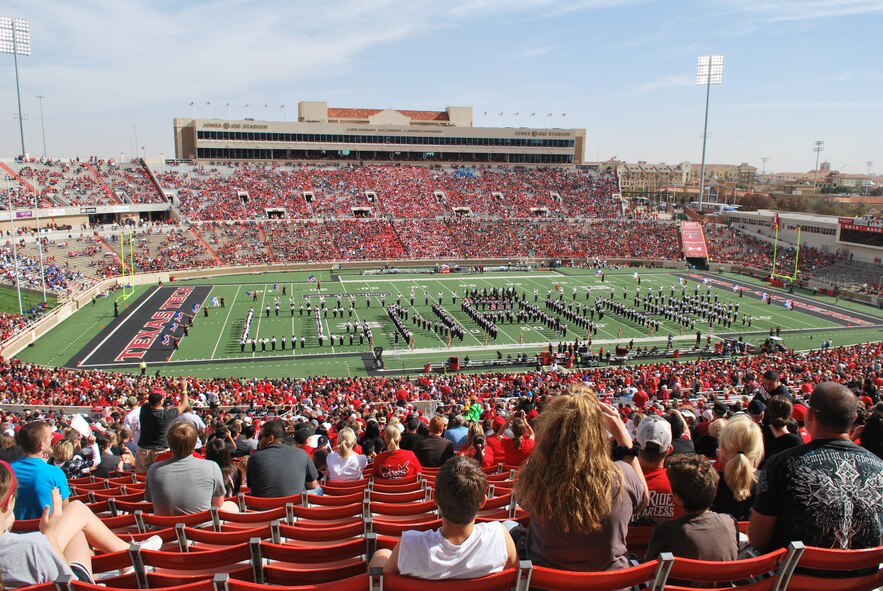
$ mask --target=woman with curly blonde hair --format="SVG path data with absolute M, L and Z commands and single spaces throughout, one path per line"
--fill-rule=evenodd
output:
M 552 398 L 537 418 L 535 449 L 518 472 L 515 490 L 517 501 L 530 513 L 531 525 L 520 542 L 524 557 L 542 566 L 575 571 L 602 571 L 623 568 L 629 565 L 625 540 L 629 521 L 632 515 L 646 504 L 650 494 L 635 455 L 626 455 L 626 461 L 612 461 L 611 439 L 624 448 L 632 449 L 632 441 L 620 416 L 612 407 L 599 401 L 594 391 L 586 387 L 577 387 L 567 394 Z

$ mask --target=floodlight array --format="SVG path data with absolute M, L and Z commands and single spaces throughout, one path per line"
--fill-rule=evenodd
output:
M 29 30 L 29 22 L 25 19 L 6 17 L 0 17 L 0 53 L 24 55 L 30 55 L 31 51 L 30 35 Z
M 711 84 L 713 85 L 722 84 L 724 60 L 722 55 L 714 56 L 700 56 L 697 61 L 697 70 L 696 81 L 697 85 L 706 85 Z

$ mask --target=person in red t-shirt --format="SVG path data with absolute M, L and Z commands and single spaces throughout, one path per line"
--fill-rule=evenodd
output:
M 503 437 L 501 442 L 505 455 L 507 465 L 514 466 L 520 466 L 531 454 L 534 448 L 534 432 L 528 421 L 524 418 L 526 413 L 522 410 L 512 412 L 501 432 L 506 432 L 506 426 L 510 426 L 512 433 L 512 437 Z
M 498 415 L 490 419 L 484 421 L 485 432 L 487 433 L 486 438 L 487 448 L 492 450 L 496 463 L 501 464 L 506 464 L 506 458 L 505 451 L 502 444 L 502 433 L 506 424 L 506 419 Z
M 649 501 L 646 507 L 632 517 L 631 524 L 649 525 L 681 516 L 681 509 L 674 501 L 670 483 L 664 465 L 666 458 L 673 452 L 672 441 L 672 432 L 670 423 L 660 416 L 648 416 L 639 423 L 636 433 L 636 440 L 640 448 L 638 459 L 649 490 Z
M 648 402 L 649 398 L 647 394 L 642 387 L 635 392 L 632 398 L 632 401 L 635 407 L 642 410 L 646 407 L 646 403 Z
M 401 432 L 396 425 L 388 425 L 383 433 L 383 439 L 386 445 L 386 450 L 376 456 L 373 465 L 373 473 L 376 477 L 384 479 L 404 479 L 422 473 L 422 467 L 414 453 L 408 450 L 403 450 L 398 447 L 401 440 Z

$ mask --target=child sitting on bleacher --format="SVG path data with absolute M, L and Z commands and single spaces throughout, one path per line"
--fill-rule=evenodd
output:
M 427 579 L 459 579 L 483 577 L 517 565 L 517 555 L 514 543 L 507 529 L 500 522 L 475 523 L 476 514 L 484 502 L 488 480 L 475 459 L 459 456 L 446 462 L 437 476 L 435 493 L 437 505 L 442 518 L 442 526 L 439 530 L 423 531 L 406 531 L 391 552 L 383 549 L 376 552 L 369 567 L 382 567 L 386 573 L 407 575 Z
M 719 476 L 706 457 L 699 455 L 678 454 L 669 458 L 666 464 L 666 470 L 671 486 L 675 502 L 683 511 L 683 516 L 656 524 L 647 551 L 645 560 L 654 560 L 662 552 L 669 552 L 678 557 L 710 561 L 730 561 L 738 559 L 739 537 L 738 523 L 733 516 L 710 511 L 718 486 Z

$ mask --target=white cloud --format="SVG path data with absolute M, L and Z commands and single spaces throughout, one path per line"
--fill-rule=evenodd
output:
M 109 105 L 125 105 L 127 109 L 192 100 L 218 99 L 231 96 L 259 100 L 262 86 L 284 82 L 290 85 L 344 74 L 357 67 L 366 51 L 480 18 L 548 11 L 585 10 L 622 3 L 626 0 L 526 0 L 514 3 L 502 0 L 452 0 L 444 3 L 425 0 L 339 0 L 335 2 L 228 0 L 224 2 L 186 4 L 169 11 L 157 3 L 102 0 L 28 2 L 13 0 L 9 13 L 28 15 L 31 20 L 34 52 L 26 74 L 46 87 L 43 93 L 64 97 L 72 112 L 93 112 L 107 109 Z M 553 47 L 537 47 L 521 53 L 524 58 L 553 52 Z
M 536 47 L 524 48 L 516 52 L 514 56 L 517 59 L 524 59 L 537 57 L 549 54 L 556 50 L 556 47 L 552 46 L 540 46 Z
M 724 4 L 738 11 L 745 11 L 756 14 L 773 22 L 811 20 L 860 15 L 883 14 L 883 4 L 878 0 L 725 0 Z

